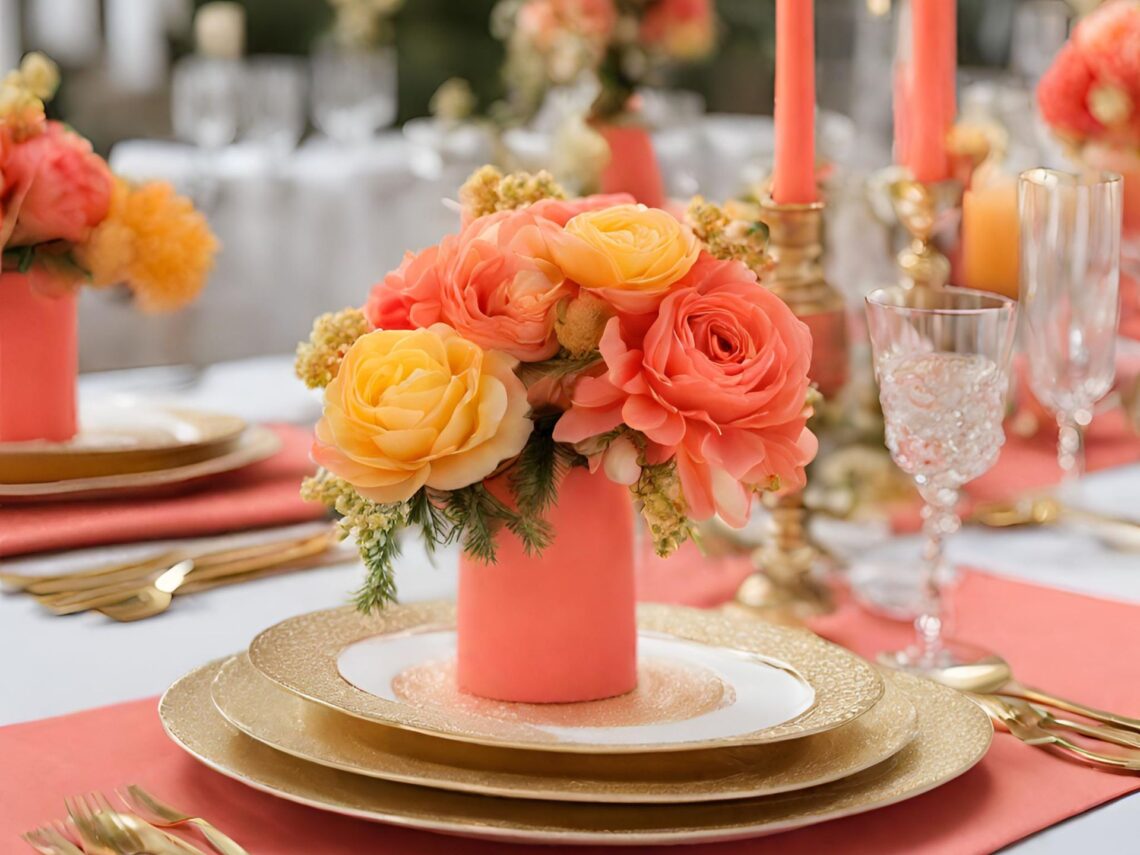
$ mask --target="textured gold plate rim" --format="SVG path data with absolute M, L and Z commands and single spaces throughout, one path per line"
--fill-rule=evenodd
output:
M 697 752 L 612 755 L 562 754 L 571 768 L 552 769 L 550 753 L 457 743 L 357 719 L 299 697 L 277 686 L 256 670 L 243 652 L 223 662 L 211 684 L 211 699 L 228 724 L 250 738 L 293 757 L 333 769 L 394 782 L 483 795 L 529 799 L 636 804 L 687 803 L 768 796 L 819 785 L 853 775 L 887 760 L 911 742 L 918 730 L 916 711 L 901 689 L 886 680 L 883 698 L 862 717 L 837 728 L 799 740 L 763 745 Z M 680 779 L 674 767 L 679 761 L 690 770 L 688 779 Z M 433 760 L 431 754 L 447 754 L 446 759 Z M 277 720 L 266 726 L 267 715 Z
M 494 798 L 386 782 L 326 768 L 289 756 L 248 738 L 228 724 L 210 701 L 209 688 L 223 660 L 216 660 L 179 679 L 163 696 L 158 708 L 164 729 L 174 742 L 206 767 L 263 793 L 320 810 L 401 827 L 487 840 L 571 844 L 638 845 L 720 842 L 763 836 L 871 811 L 921 795 L 962 775 L 983 758 L 994 734 L 989 719 L 975 704 L 954 690 L 903 673 L 889 675 L 918 709 L 918 737 L 888 761 L 851 777 L 798 792 L 746 800 L 662 805 L 606 805 Z
M 248 424 L 240 417 L 214 412 L 172 407 L 156 407 L 147 411 L 181 421 L 199 431 L 199 437 L 191 441 L 180 441 L 172 436 L 165 440 L 141 442 L 125 447 L 102 447 L 82 444 L 81 439 L 58 443 L 34 442 L 0 443 L 0 482 L 8 484 L 36 484 L 149 472 L 197 463 L 230 451 L 235 447 Z M 115 431 L 126 435 L 131 431 L 125 427 Z
M 196 463 L 153 471 L 119 475 L 110 475 L 43 483 L 15 484 L 0 483 L 0 500 L 27 502 L 61 499 L 98 498 L 145 492 L 237 470 L 270 457 L 281 449 L 283 443 L 274 432 L 263 426 L 251 426 L 245 430 L 232 450 Z
M 487 732 L 487 721 L 473 717 L 464 718 L 385 699 L 362 691 L 346 681 L 337 670 L 337 656 L 346 645 L 380 634 L 405 632 L 418 627 L 442 628 L 455 626 L 455 604 L 449 600 L 390 606 L 377 614 L 363 615 L 350 606 L 308 613 L 289 618 L 256 635 L 247 651 L 254 666 L 271 680 L 303 698 L 364 720 L 443 738 L 499 747 L 573 753 L 614 754 L 665 752 L 761 744 L 802 737 L 837 727 L 862 715 L 881 699 L 885 687 L 877 669 L 858 656 L 809 632 L 754 620 L 743 620 L 708 611 L 669 605 L 641 604 L 637 607 L 638 632 L 660 633 L 680 639 L 757 654 L 790 669 L 816 692 L 813 704 L 799 715 L 778 725 L 731 737 L 666 743 L 608 743 L 562 742 L 534 728 L 521 740 Z

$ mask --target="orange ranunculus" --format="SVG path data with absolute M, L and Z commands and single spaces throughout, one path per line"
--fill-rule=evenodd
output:
M 564 229 L 550 239 L 551 256 L 568 278 L 610 304 L 619 311 L 630 314 L 645 314 L 653 311 L 675 283 L 688 273 L 696 261 L 700 251 L 699 241 L 690 229 L 664 210 L 639 205 L 627 204 L 581 213 L 569 220 Z
M 554 355 L 559 350 L 554 328 L 557 305 L 569 295 L 562 272 L 548 260 L 547 237 L 559 229 L 554 222 L 524 209 L 488 214 L 469 223 L 460 234 L 446 237 L 441 244 L 406 258 L 402 265 L 374 288 L 364 309 L 371 323 L 378 329 L 420 328 L 442 321 L 482 348 L 501 351 L 524 361 L 541 361 Z
M 0 169 L 4 179 L 0 200 L 9 230 L 6 246 L 28 246 L 55 240 L 77 243 L 86 239 L 92 228 L 107 216 L 112 188 L 112 176 L 104 160 L 94 153 L 89 143 L 57 122 L 48 122 L 42 132 L 4 147 L 4 157 Z
M 605 434 L 623 424 L 642 433 L 648 441 L 645 453 L 650 464 L 675 458 L 685 498 L 693 518 L 705 519 L 715 512 L 737 527 L 746 521 L 753 487 L 765 488 L 776 479 L 784 490 L 804 484 L 804 467 L 816 453 L 815 437 L 806 429 L 806 400 L 812 345 L 808 329 L 779 298 L 758 284 L 754 273 L 738 261 L 719 261 L 706 253 L 661 304 L 658 316 L 644 333 L 619 317 L 610 320 L 599 346 L 607 369 L 601 376 L 582 378 L 573 392 L 573 407 L 556 423 L 555 439 L 576 444 Z
M 513 372 L 518 362 L 505 354 L 480 348 L 441 323 L 422 330 L 376 330 L 357 339 L 346 355 L 335 378 L 325 389 L 323 415 L 317 426 L 312 455 L 315 462 L 350 483 L 361 495 L 380 503 L 407 501 L 423 486 L 443 490 L 457 490 L 487 478 L 503 461 L 520 453 L 532 430 L 525 386 Z

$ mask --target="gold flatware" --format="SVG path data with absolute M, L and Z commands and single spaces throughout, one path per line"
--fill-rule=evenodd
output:
M 1132 751 L 1125 754 L 1107 754 L 1091 750 L 1067 738 L 1056 731 L 1043 728 L 1031 718 L 1026 718 L 1019 709 L 998 696 L 971 694 L 971 698 L 985 710 L 995 722 L 1025 744 L 1045 748 L 1053 748 L 1089 764 L 1121 771 L 1140 771 L 1140 752 Z
M 192 577 L 197 584 L 196 591 L 203 591 L 220 585 L 250 580 L 252 572 L 272 569 L 279 571 L 285 564 L 325 552 L 331 544 L 332 533 L 324 533 L 302 543 L 268 556 L 246 559 L 198 571 L 191 562 L 183 562 L 167 571 L 150 585 L 136 590 L 114 602 L 90 606 L 117 621 L 130 622 L 155 616 L 167 610 L 171 605 L 175 594 L 183 592 L 183 583 Z M 181 573 L 176 570 L 181 566 Z
M 170 605 L 160 594 L 189 593 L 214 587 L 213 580 L 232 579 L 268 568 L 301 569 L 298 559 L 324 554 L 335 542 L 333 531 L 328 531 L 255 549 L 251 547 L 204 555 L 199 558 L 182 558 L 174 567 L 191 560 L 194 573 L 188 570 L 174 587 L 167 591 L 156 587 L 160 576 L 149 582 L 152 571 L 130 581 L 114 581 L 104 586 L 66 592 L 37 595 L 39 603 L 58 616 L 112 606 L 134 600 L 144 600 L 160 612 Z M 169 580 L 164 580 L 164 587 L 169 587 Z
M 1071 507 L 1050 495 L 1007 501 L 997 501 L 978 504 L 967 516 L 966 521 L 996 528 L 1051 525 L 1064 520 L 1070 520 L 1091 526 L 1113 544 L 1123 548 L 1140 548 L 1140 523 L 1133 520 Z
M 1018 715 L 1026 725 L 1042 727 L 1047 730 L 1067 730 L 1092 739 L 1132 749 L 1140 749 L 1140 734 L 1107 725 L 1092 724 L 1056 715 L 1044 707 L 1031 704 L 1023 700 L 998 695 L 999 700 Z
M 0 582 L 10 589 L 38 595 L 65 594 L 92 590 L 122 584 L 136 583 L 184 558 L 192 558 L 200 568 L 236 560 L 260 556 L 310 540 L 317 535 L 307 534 L 267 542 L 200 553 L 195 553 L 184 550 L 171 550 L 144 559 L 68 573 L 48 575 L 37 575 L 0 572 Z
M 216 851 L 222 855 L 248 855 L 246 850 L 206 820 L 202 818 L 189 815 L 160 800 L 139 786 L 133 784 L 128 786 L 125 793 L 120 792 L 119 796 L 127 805 L 154 825 L 161 827 L 173 827 L 188 824 L 197 828 Z
M 42 826 L 25 833 L 21 837 L 41 855 L 84 855 L 83 851 L 70 840 L 65 826 L 61 822 L 57 821 L 50 824 Z
M 937 669 L 925 674 L 929 678 L 961 691 L 985 694 L 1000 694 L 1047 706 L 1132 731 L 1140 732 L 1140 719 L 1105 711 L 1069 700 L 1020 683 L 1015 680 L 1011 667 L 1002 657 L 995 654 L 968 665 L 955 665 Z
M 65 799 L 65 807 L 76 829 L 84 850 L 89 855 L 206 855 L 200 849 L 152 826 L 136 816 L 115 810 L 104 796 L 97 792 L 90 795 Z

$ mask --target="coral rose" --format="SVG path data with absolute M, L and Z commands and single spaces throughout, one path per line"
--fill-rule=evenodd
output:
M 513 372 L 517 362 L 501 352 L 485 351 L 444 324 L 410 331 L 376 330 L 361 337 L 352 345 L 324 395 L 324 412 L 317 426 L 312 455 L 314 462 L 350 483 L 360 494 L 378 503 L 406 501 L 424 486 L 442 490 L 456 490 L 484 479 L 503 461 L 520 453 L 534 426 L 528 417 L 527 390 Z
M 406 257 L 402 265 L 374 288 L 364 309 L 370 321 L 377 329 L 403 329 L 424 327 L 437 322 L 448 323 L 466 338 L 484 348 L 503 351 L 523 361 L 539 361 L 553 356 L 558 349 L 554 326 L 557 304 L 569 295 L 562 272 L 547 258 L 547 237 L 557 231 L 557 224 L 523 209 L 487 215 L 471 222 L 460 234 L 446 237 L 440 245 Z
M 675 457 L 684 495 L 693 517 L 701 520 L 716 512 L 732 525 L 743 525 L 747 518 L 753 487 L 767 487 L 776 479 L 784 490 L 804 485 L 804 467 L 816 453 L 815 437 L 806 429 L 806 400 L 812 344 L 809 331 L 778 298 L 758 284 L 755 275 L 739 261 L 720 261 L 703 252 L 700 260 L 660 305 L 659 315 L 643 336 L 619 318 L 610 320 L 599 346 L 608 371 L 602 376 L 583 378 L 575 388 L 572 408 L 558 421 L 554 436 L 560 441 L 579 443 L 609 432 L 623 423 L 645 435 L 649 464 Z
M 636 205 L 634 197 L 627 193 L 614 193 L 612 194 L 596 194 L 570 199 L 542 199 L 530 205 L 527 209 L 531 214 L 550 220 L 560 226 L 565 226 L 571 219 L 579 214 L 624 205 Z
M 5 148 L 5 156 L 0 168 L 4 183 L 0 200 L 9 230 L 6 246 L 23 246 L 58 240 L 76 243 L 85 239 L 92 228 L 107 215 L 112 189 L 112 177 L 104 160 L 94 153 L 88 142 L 56 122 L 48 122 L 43 132 Z
M 621 311 L 631 314 L 645 314 L 653 311 L 671 287 L 692 268 L 700 252 L 699 241 L 690 229 L 664 210 L 630 204 L 584 212 L 574 216 L 550 243 L 552 257 L 567 277 Z

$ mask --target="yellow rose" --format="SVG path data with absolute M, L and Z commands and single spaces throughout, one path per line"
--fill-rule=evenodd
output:
M 415 330 L 377 330 L 359 337 L 348 351 L 335 378 L 325 389 L 323 416 L 317 425 L 313 461 L 352 484 L 362 496 L 383 504 L 407 500 L 423 486 L 449 491 L 467 486 L 488 477 L 501 462 L 520 453 L 532 430 L 525 386 L 513 372 L 518 360 L 496 351 L 485 351 L 441 323 Z
M 668 290 L 691 269 L 701 251 L 699 241 L 690 229 L 665 211 L 640 205 L 626 204 L 581 213 L 571 218 L 561 233 L 550 241 L 552 255 L 567 277 L 600 297 L 621 311 L 639 314 L 653 311 Z

